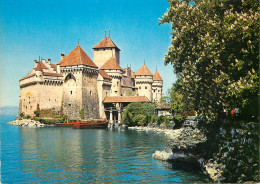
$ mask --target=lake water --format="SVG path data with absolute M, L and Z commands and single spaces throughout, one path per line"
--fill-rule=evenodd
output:
M 25 127 L 20 127 L 12 125 L 6 123 L 13 120 L 14 116 L 2 116 L 0 118 L 1 150 L 1 183 L 84 183 L 86 182 L 97 183 L 173 183 L 182 182 L 186 183 L 195 182 L 208 182 L 205 176 L 199 172 L 188 171 L 184 168 L 189 166 L 183 166 L 184 169 L 176 168 L 174 164 L 158 160 L 153 159 L 152 155 L 156 150 L 160 150 L 167 142 L 166 137 L 162 134 L 150 132 L 141 132 L 126 130 L 87 129 L 60 128 L 52 127 L 35 128 Z

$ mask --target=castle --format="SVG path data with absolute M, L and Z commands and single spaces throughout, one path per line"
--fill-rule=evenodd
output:
M 94 53 L 94 60 L 91 59 L 82 48 L 78 44 L 68 55 L 61 53 L 61 61 L 57 64 L 53 64 L 50 59 L 46 60 L 44 59 L 34 60 L 34 67 L 28 75 L 20 79 L 20 91 L 19 114 L 23 112 L 26 115 L 34 116 L 34 111 L 38 109 L 42 112 L 51 112 L 51 114 L 61 114 L 66 115 L 72 119 L 106 118 L 120 123 L 123 109 L 126 105 L 132 102 L 160 102 L 162 95 L 163 80 L 157 70 L 153 75 L 145 64 L 135 73 L 130 67 L 124 68 L 120 68 L 120 50 L 110 38 L 105 36 L 98 44 L 93 47 Z

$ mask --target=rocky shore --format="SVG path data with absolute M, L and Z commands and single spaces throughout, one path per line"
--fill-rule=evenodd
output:
M 202 144 L 207 140 L 205 135 L 202 134 L 199 129 L 195 128 L 187 127 L 174 130 L 170 129 L 166 129 L 146 127 L 129 127 L 128 129 L 132 130 L 143 131 L 148 131 L 163 132 L 169 139 L 167 144 L 161 151 L 157 150 L 152 156 L 153 158 L 166 161 L 175 162 L 183 162 L 194 163 L 194 165 L 198 165 L 206 175 L 208 175 L 214 182 L 221 181 L 223 177 L 222 176 L 221 165 L 217 164 L 214 160 L 206 160 L 201 156 L 200 151 Z
M 12 125 L 21 126 L 36 127 L 52 126 L 55 126 L 53 125 L 49 125 L 41 123 L 38 121 L 33 120 L 29 119 L 23 119 L 21 120 L 15 120 L 8 123 L 8 124 Z

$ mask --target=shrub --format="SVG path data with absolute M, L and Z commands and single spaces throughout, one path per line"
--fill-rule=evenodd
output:
M 21 116 L 23 118 L 25 114 L 23 113 L 25 112 L 21 112 L 20 114 L 20 118 Z
M 31 119 L 31 116 L 30 115 L 26 115 L 25 118 L 27 119 Z

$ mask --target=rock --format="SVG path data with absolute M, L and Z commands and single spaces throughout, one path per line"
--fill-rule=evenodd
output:
M 36 127 L 50 126 L 54 126 L 52 125 L 47 125 L 39 122 L 39 121 L 24 119 L 22 120 L 17 120 L 9 122 L 8 124 L 12 125 L 21 126 Z
M 156 159 L 168 161 L 173 160 L 173 155 L 174 154 L 163 151 L 157 151 L 151 156 Z

